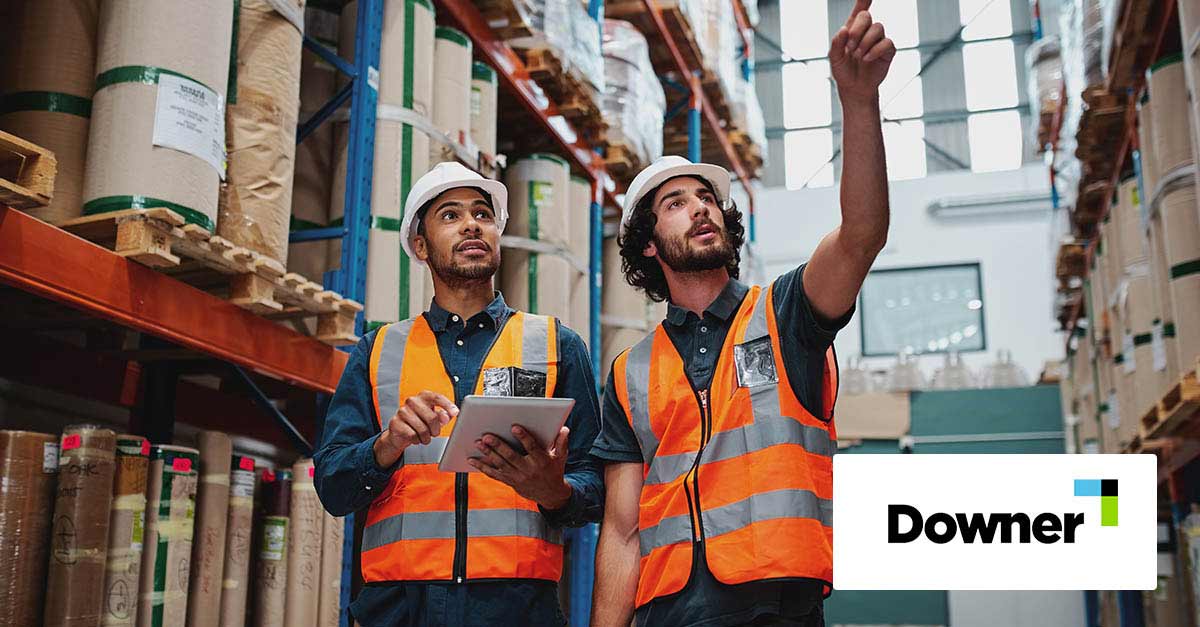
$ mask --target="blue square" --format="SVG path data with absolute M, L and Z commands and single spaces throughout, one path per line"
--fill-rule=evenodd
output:
M 1074 496 L 1079 497 L 1099 497 L 1102 493 L 1101 489 L 1102 485 L 1101 480 L 1095 479 L 1076 479 L 1074 482 Z

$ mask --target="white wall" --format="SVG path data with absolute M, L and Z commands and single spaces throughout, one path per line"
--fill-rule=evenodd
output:
M 955 197 L 1049 191 L 1047 170 L 1039 163 L 1015 171 L 975 174 L 968 171 L 932 175 L 922 179 L 894 182 L 890 184 L 891 224 L 888 243 L 873 267 L 882 268 L 978 261 L 981 265 L 988 351 L 964 355 L 967 365 L 977 372 L 995 359 L 997 349 L 1010 349 L 1015 359 L 1035 381 L 1045 360 L 1062 358 L 1065 346 L 1052 310 L 1054 289 L 1050 212 L 1005 217 L 936 219 L 925 210 L 930 201 Z M 774 277 L 808 259 L 821 238 L 841 222 L 837 185 L 826 188 L 795 190 L 776 188 L 758 190 L 756 197 L 757 241 L 768 277 Z M 857 314 L 835 341 L 843 367 L 848 357 L 860 355 L 859 323 Z M 927 377 L 943 362 L 940 354 L 920 358 Z M 889 366 L 891 359 L 881 358 L 866 360 L 872 368 Z

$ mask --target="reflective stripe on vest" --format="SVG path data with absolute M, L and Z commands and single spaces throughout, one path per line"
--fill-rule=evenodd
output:
M 636 605 L 682 590 L 689 577 L 693 541 L 704 540 L 709 568 L 717 579 L 728 585 L 763 579 L 800 577 L 832 582 L 832 456 L 836 451 L 836 436 L 828 409 L 821 418 L 811 415 L 795 396 L 784 368 L 770 289 L 752 288 L 733 319 L 708 390 L 692 391 L 683 361 L 661 325 L 617 359 L 613 368 L 620 382 L 615 389 L 638 439 L 645 464 L 639 532 L 642 559 Z M 754 341 L 760 366 L 764 357 L 774 360 L 774 380 L 769 380 L 768 369 L 743 365 L 762 382 L 739 388 L 737 352 Z M 830 408 L 836 394 L 836 363 L 831 347 L 825 354 L 824 401 Z M 770 342 L 770 353 L 760 344 L 764 337 Z
M 439 472 L 436 468 L 454 425 L 453 418 L 429 445 L 411 445 L 405 451 L 387 487 L 370 506 L 363 535 L 362 562 L 364 581 L 453 580 L 453 564 L 456 547 L 456 474 Z M 559 579 L 562 566 L 562 533 L 549 527 L 535 503 L 518 495 L 513 489 L 480 473 L 470 476 L 467 491 L 467 561 L 464 575 L 469 579 Z M 453 399 L 455 389 L 444 367 L 433 331 L 423 316 L 381 327 L 371 354 L 371 380 L 379 427 L 384 429 L 408 397 L 429 389 Z M 483 363 L 483 369 L 519 367 L 547 375 L 546 396 L 554 395 L 558 369 L 557 330 L 553 317 L 517 313 L 504 321 Z M 483 372 L 477 373 L 476 394 L 483 394 Z

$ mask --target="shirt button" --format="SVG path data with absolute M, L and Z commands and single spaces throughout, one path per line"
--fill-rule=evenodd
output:
M 478 324 L 478 326 L 481 330 L 482 329 L 486 326 L 482 322 Z
M 365 486 L 365 490 L 369 491 L 373 488 L 372 487 L 368 485 L 369 486 Z
M 706 354 L 707 352 L 707 348 L 705 347 L 701 347 L 698 351 L 702 354 Z
M 461 339 L 460 339 L 456 341 L 456 343 L 458 346 L 462 346 L 464 345 L 464 341 Z
M 455 315 L 452 315 L 451 320 L 454 322 L 459 322 L 459 316 Z
M 707 332 L 707 330 L 708 330 L 706 326 L 701 326 L 700 329 L 701 332 Z
M 459 382 L 459 376 L 455 375 L 453 377 L 454 382 Z

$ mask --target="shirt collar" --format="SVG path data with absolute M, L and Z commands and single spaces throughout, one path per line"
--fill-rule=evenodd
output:
M 445 331 L 453 314 L 439 306 L 435 300 L 430 303 L 429 310 L 424 314 L 428 323 L 435 332 L 441 332 Z M 497 325 L 512 312 L 500 292 L 495 291 L 493 300 L 484 310 L 493 321 Z
M 731 278 L 716 298 L 705 310 L 704 314 L 709 314 L 723 321 L 728 321 L 736 313 L 749 289 L 746 285 L 735 279 Z M 666 317 L 667 322 L 675 326 L 682 326 L 686 321 L 690 311 L 669 302 Z

